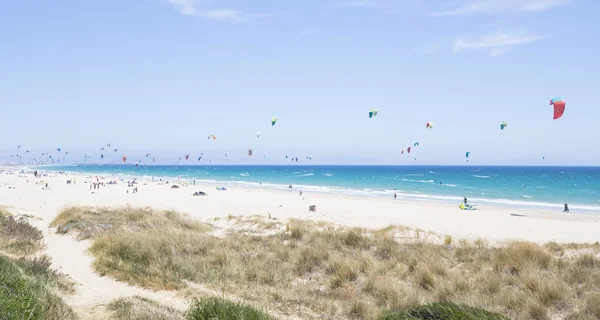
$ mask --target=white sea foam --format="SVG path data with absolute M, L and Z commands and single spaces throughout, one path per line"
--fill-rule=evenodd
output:
M 409 182 L 426 183 L 433 183 L 436 181 L 434 180 L 419 180 L 403 179 L 399 179 L 402 181 Z
M 305 173 L 307 174 L 297 175 L 294 177 L 304 177 L 313 176 L 316 174 L 312 173 Z
M 472 175 L 473 177 L 485 179 L 490 178 L 490 176 L 478 175 Z

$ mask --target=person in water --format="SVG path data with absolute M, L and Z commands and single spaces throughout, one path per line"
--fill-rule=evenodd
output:
M 562 212 L 569 213 L 569 208 L 567 203 L 565 203 L 564 206 L 564 211 Z

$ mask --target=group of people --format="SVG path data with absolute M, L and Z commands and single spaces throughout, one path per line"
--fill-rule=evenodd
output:
M 93 190 L 99 189 L 101 186 L 104 187 L 104 183 L 102 182 L 94 182 L 90 184 L 90 189 L 91 191 L 93 187 Z

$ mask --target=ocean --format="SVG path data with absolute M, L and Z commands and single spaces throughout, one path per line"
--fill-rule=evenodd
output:
M 572 212 L 600 214 L 600 167 L 564 167 L 470 166 L 271 166 L 198 166 L 153 165 L 78 165 L 80 166 L 43 167 L 47 170 L 72 172 L 90 174 L 101 174 L 105 176 L 150 178 L 168 180 L 182 179 L 218 183 L 228 187 L 240 186 L 270 188 L 286 190 L 290 184 L 297 190 L 358 196 L 383 197 L 392 198 L 395 191 L 400 199 L 410 199 L 416 201 L 430 201 L 460 203 L 463 197 L 467 197 L 470 203 L 482 205 L 513 206 L 561 211 L 564 203 L 568 203 Z

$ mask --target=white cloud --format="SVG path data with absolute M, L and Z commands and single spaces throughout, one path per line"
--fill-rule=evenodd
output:
M 455 41 L 453 50 L 455 54 L 465 50 L 489 50 L 490 57 L 496 57 L 506 53 L 518 45 L 534 42 L 543 39 L 544 36 L 527 34 L 527 32 L 509 32 L 499 31 L 491 34 L 484 35 L 476 39 L 466 39 L 463 37 L 458 37 Z
M 239 11 L 226 9 L 221 9 L 219 10 L 214 10 L 202 11 L 199 15 L 212 20 L 227 20 L 238 21 L 242 20 L 241 16 Z
M 173 5 L 175 6 L 175 7 L 181 14 L 186 15 L 196 15 L 197 13 L 194 0 L 169 0 L 168 2 Z
M 485 14 L 492 15 L 507 12 L 530 12 L 547 10 L 560 5 L 564 5 L 572 1 L 570 0 L 463 0 L 458 3 L 458 5 L 451 9 L 432 13 L 433 16 L 459 16 L 477 14 Z
M 340 1 L 335 4 L 335 7 L 340 8 L 369 8 L 376 7 L 377 5 L 376 1 L 372 0 L 348 0 L 344 1 Z
M 201 0 L 168 0 L 168 3 L 172 4 L 181 14 L 191 16 L 197 16 L 212 20 L 229 21 L 237 21 L 235 22 L 245 21 L 249 20 L 251 16 L 246 15 L 242 15 L 240 11 L 236 10 L 226 9 L 211 9 L 211 10 L 202 8 L 198 3 Z M 256 15 L 252 17 L 260 17 Z

